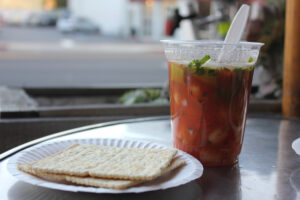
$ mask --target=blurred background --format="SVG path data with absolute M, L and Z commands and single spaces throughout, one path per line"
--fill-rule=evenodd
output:
M 168 99 L 166 90 L 168 77 L 167 64 L 159 39 L 209 39 L 220 40 L 224 39 L 233 17 L 240 5 L 244 3 L 249 4 L 251 8 L 247 29 L 243 39 L 249 41 L 265 42 L 255 73 L 252 91 L 252 99 L 280 99 L 281 95 L 285 0 L 112 0 L 108 1 L 86 0 L 0 0 L 0 107 L 2 111 L 13 111 L 33 109 L 39 106 L 73 105 L 107 103 L 123 103 L 128 104 L 151 101 L 157 99 L 156 103 L 168 104 Z M 159 90 L 145 90 L 132 92 L 123 99 L 115 98 L 110 98 L 111 91 L 106 90 L 106 98 L 84 98 L 82 94 L 108 88 L 112 89 L 121 88 L 133 89 L 146 88 L 155 88 Z M 50 98 L 50 96 L 63 95 L 69 93 L 78 98 Z M 100 94 L 91 92 L 89 97 L 94 96 Z
M 92 0 L 0 0 L 0 129 L 1 139 L 0 152 L 4 151 L 27 141 L 60 131 L 85 125 L 115 120 L 150 116 L 169 115 L 168 86 L 168 69 L 160 39 L 181 39 L 185 40 L 204 39 L 223 40 L 233 17 L 240 5 L 245 3 L 250 5 L 250 16 L 243 40 L 265 42 L 255 72 L 249 108 L 249 113 L 262 113 L 263 118 L 268 111 L 272 116 L 281 116 L 282 71 L 285 4 L 284 0 L 112 0 L 108 1 Z

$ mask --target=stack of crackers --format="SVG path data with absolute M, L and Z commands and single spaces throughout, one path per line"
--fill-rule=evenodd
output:
M 124 189 L 148 181 L 155 179 L 185 164 L 184 160 L 181 160 L 175 157 L 177 150 L 173 149 L 153 149 L 131 148 L 123 148 L 108 146 L 102 146 L 87 144 L 74 144 L 52 155 L 32 163 L 22 163 L 18 164 L 18 169 L 44 179 L 57 182 L 64 182 L 81 185 L 107 188 L 114 189 Z

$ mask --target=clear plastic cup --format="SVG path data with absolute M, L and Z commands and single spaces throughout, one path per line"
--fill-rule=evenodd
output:
M 261 43 L 241 42 L 237 44 L 233 44 L 216 41 L 181 41 L 163 40 L 166 55 L 168 62 L 169 76 L 171 118 L 173 141 L 174 146 L 192 155 L 200 160 L 204 166 L 220 166 L 231 165 L 237 162 L 242 147 L 248 103 L 251 89 L 254 67 L 258 57 L 260 48 L 263 44 Z

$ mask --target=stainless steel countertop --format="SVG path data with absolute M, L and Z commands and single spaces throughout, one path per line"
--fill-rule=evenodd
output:
M 71 130 L 55 134 L 17 147 L 0 155 L 0 200 L 6 200 L 41 199 L 45 200 L 50 199 L 70 199 L 74 200 L 79 199 L 203 199 L 208 200 L 221 199 L 223 200 L 232 199 L 236 200 L 241 199 L 264 199 L 295 200 L 300 198 L 300 157 L 295 153 L 291 147 L 291 143 L 300 136 L 300 120 L 272 119 L 248 118 L 242 152 L 239 159 L 239 163 L 230 167 L 205 168 L 203 176 L 199 179 L 179 187 L 165 190 L 135 194 L 121 194 L 123 195 L 101 194 L 73 193 L 49 189 L 31 185 L 17 180 L 8 173 L 6 166 L 9 157 L 18 151 L 36 143 L 46 140 L 56 140 L 95 137 L 112 138 L 141 139 L 171 145 L 171 141 L 170 122 L 168 117 L 161 117 L 157 118 L 148 118 L 99 124 Z

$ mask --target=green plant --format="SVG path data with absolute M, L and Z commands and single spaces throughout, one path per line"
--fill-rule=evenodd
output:
M 136 89 L 138 90 L 134 90 L 127 92 L 121 96 L 120 101 L 121 104 L 130 105 L 142 103 L 162 104 L 164 104 L 168 103 L 168 99 L 164 97 L 163 92 L 161 89 Z

